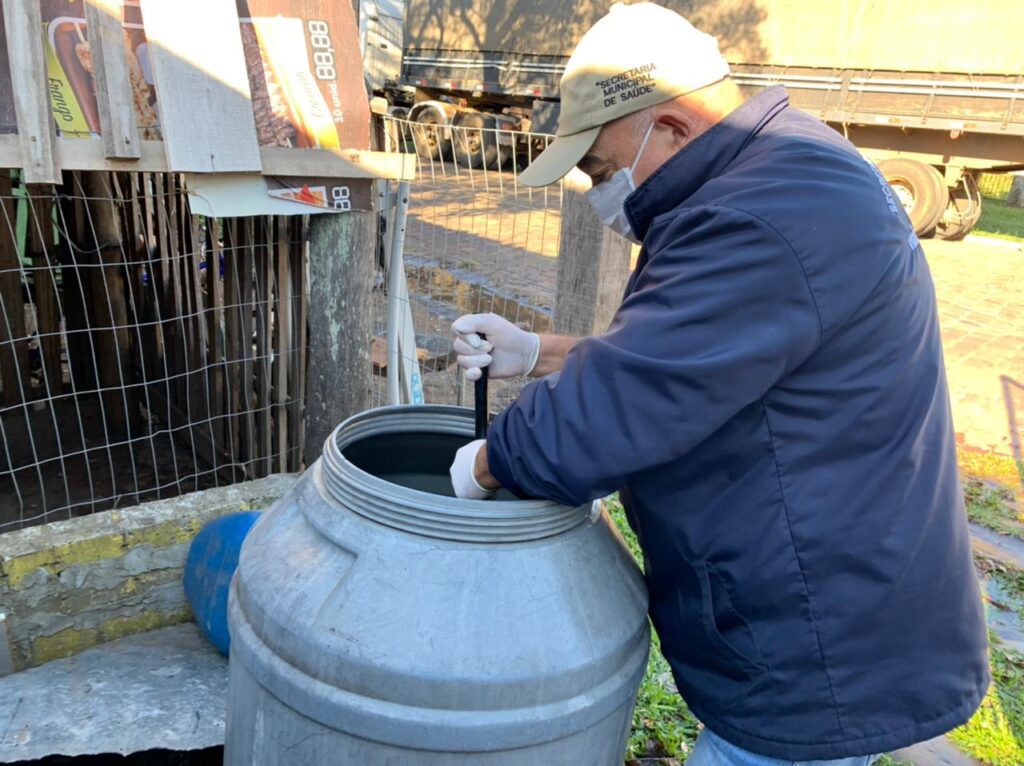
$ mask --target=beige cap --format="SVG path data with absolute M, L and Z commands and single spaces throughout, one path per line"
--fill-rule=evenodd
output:
M 699 31 L 677 13 L 648 1 L 629 5 L 617 3 L 583 35 L 569 59 L 560 83 L 561 107 L 557 137 L 519 177 L 526 186 L 544 186 L 558 181 L 581 160 L 593 144 L 602 126 L 611 121 L 720 81 L 729 74 L 729 66 L 719 50 L 716 38 Z

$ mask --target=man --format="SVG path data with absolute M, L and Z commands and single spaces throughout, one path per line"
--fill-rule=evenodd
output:
M 606 335 L 579 340 L 526 333 L 493 315 L 462 316 L 454 325 L 459 363 L 473 379 L 489 364 L 491 376 L 541 375 L 491 426 L 488 439 L 463 448 L 452 467 L 453 484 L 463 497 L 482 497 L 501 485 L 519 494 L 579 505 L 619 489 L 643 549 L 651 615 L 682 696 L 706 727 L 687 765 L 767 766 L 794 761 L 864 766 L 881 753 L 938 735 L 968 720 L 988 686 L 985 627 L 965 523 L 932 282 L 923 251 L 885 181 L 847 140 L 789 105 L 783 88 L 769 88 L 744 103 L 715 42 L 669 10 L 645 3 L 611 9 L 579 42 L 561 82 L 562 109 L 557 140 L 521 175 L 524 184 L 549 185 L 576 165 L 593 178 L 592 201 L 602 221 L 644 245 L 625 297 Z

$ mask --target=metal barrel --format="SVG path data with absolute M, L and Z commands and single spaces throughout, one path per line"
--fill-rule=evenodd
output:
M 486 502 L 454 499 L 446 473 L 455 451 L 474 437 L 474 411 L 455 407 L 405 406 L 370 411 L 346 421 L 329 438 L 322 456 L 254 527 L 244 543 L 229 602 L 231 645 L 225 764 L 335 764 L 437 766 L 442 764 L 616 766 L 621 764 L 635 696 L 646 665 L 649 642 L 645 587 L 637 566 L 606 517 L 587 506 L 574 508 L 502 495 Z

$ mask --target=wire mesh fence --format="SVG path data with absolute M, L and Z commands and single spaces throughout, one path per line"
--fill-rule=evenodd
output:
M 191 213 L 182 178 L 173 174 L 68 172 L 59 187 L 26 187 L 14 171 L 2 171 L 0 183 L 0 531 L 172 496 L 303 467 L 304 406 L 308 335 L 308 216 L 207 219 Z M 449 325 L 463 313 L 494 312 L 532 331 L 549 331 L 554 317 L 562 199 L 561 186 L 530 190 L 516 178 L 550 137 L 471 125 L 443 128 L 386 117 L 381 126 L 386 150 L 418 153 L 418 174 L 411 184 L 404 247 L 405 290 L 400 295 L 411 363 L 422 402 L 472 404 L 472 390 L 454 364 Z M 374 256 L 377 272 L 371 301 L 374 330 L 371 405 L 387 404 L 388 246 Z M 393 243 L 396 187 L 380 182 L 381 243 Z M 492 382 L 491 409 L 496 412 L 515 399 L 525 380 Z
M 301 459 L 307 281 L 302 217 L 263 217 L 216 220 L 191 215 L 180 178 L 171 174 L 67 173 L 61 187 L 26 187 L 9 171 L 0 172 L 0 507 L 0 531 L 174 495 L 299 467 Z
M 516 176 L 548 142 L 551 136 L 476 125 L 441 126 L 387 116 L 383 123 L 384 149 L 418 154 L 418 175 L 411 185 L 404 255 L 408 292 L 407 312 L 415 329 L 416 363 L 421 374 L 423 398 L 430 403 L 470 404 L 473 386 L 466 386 L 452 355 L 450 325 L 461 314 L 494 312 L 530 331 L 550 331 L 555 303 L 562 196 L 561 185 L 536 189 L 522 186 Z M 492 412 L 513 401 L 526 380 L 494 381 L 490 387 Z M 376 280 L 381 287 L 373 303 L 379 350 L 388 331 L 384 267 Z M 382 376 L 375 377 L 373 404 L 385 404 L 387 392 Z M 382 351 L 378 350 L 374 358 L 382 360 Z

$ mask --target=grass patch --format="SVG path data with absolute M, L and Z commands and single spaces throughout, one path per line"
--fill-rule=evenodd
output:
M 1013 611 L 1024 626 L 1024 571 L 1012 567 L 1003 562 L 985 557 L 975 553 L 975 567 L 980 580 L 991 580 L 997 587 L 996 595 L 986 594 L 985 598 L 992 606 L 1001 611 Z
M 651 758 L 684 758 L 691 750 L 699 732 L 700 725 L 676 691 L 669 666 L 661 652 L 657 635 L 652 633 L 652 645 L 647 670 L 638 693 L 626 755 L 626 759 Z
M 1015 537 L 1024 540 L 1024 521 L 1021 517 L 1014 493 L 1005 487 L 976 478 L 968 477 L 964 483 L 964 495 L 968 518 L 978 524 L 1001 534 Z
M 1008 456 L 963 449 L 958 450 L 958 461 L 963 479 L 965 503 L 970 520 L 999 533 L 1024 539 L 1024 468 L 1024 464 Z
M 960 749 L 988 766 L 1020 766 L 1024 761 L 1024 654 L 1009 650 L 999 645 L 997 638 L 991 636 L 990 664 L 994 681 L 980 708 L 968 723 L 950 733 L 949 737 Z
M 1024 621 L 1024 572 L 1002 565 L 997 565 L 990 574 L 999 584 L 1002 589 L 1010 596 L 1011 601 L 1010 605 Z
M 874 762 L 873 766 L 914 766 L 914 765 L 902 760 L 897 759 L 890 755 L 884 753 L 878 760 Z
M 655 758 L 683 758 L 690 752 L 699 732 L 699 724 L 675 689 L 670 667 L 660 651 L 660 641 L 652 629 L 652 646 L 647 668 L 638 693 L 626 755 L 627 760 Z M 615 499 L 607 502 L 609 513 L 622 535 L 630 551 L 642 568 L 643 555 L 635 535 L 629 526 L 621 503 Z
M 973 233 L 1013 241 L 1024 242 L 1024 208 L 1011 207 L 1001 200 L 986 197 L 982 204 L 982 213 Z

